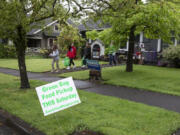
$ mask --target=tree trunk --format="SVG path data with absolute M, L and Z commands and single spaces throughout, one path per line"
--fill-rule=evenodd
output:
M 18 59 L 18 63 L 20 75 L 21 83 L 21 88 L 23 89 L 30 88 L 30 86 L 27 74 L 25 61 L 25 57 L 26 43 L 26 33 L 22 26 L 20 24 L 17 28 L 17 36 L 14 42 L 15 43 L 16 51 Z
M 132 26 L 130 30 L 129 41 L 129 47 L 127 57 L 126 68 L 126 72 L 132 72 L 133 70 L 133 59 L 134 49 L 135 35 L 134 34 L 135 30 L 135 26 Z

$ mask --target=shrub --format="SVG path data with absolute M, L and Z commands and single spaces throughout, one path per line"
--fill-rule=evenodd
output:
M 0 58 L 16 58 L 17 57 L 16 52 L 16 50 L 14 46 L 4 45 L 1 44 L 0 47 Z
M 105 48 L 105 55 L 108 56 L 109 54 L 109 48 Z
M 40 49 L 40 54 L 45 58 L 49 58 L 49 53 L 50 55 L 51 51 L 50 49 Z
M 162 53 L 163 57 L 163 58 L 167 59 L 170 63 L 171 64 L 173 64 L 173 66 L 178 67 L 180 67 L 180 45 L 178 46 L 172 46 L 166 49 L 164 49 Z

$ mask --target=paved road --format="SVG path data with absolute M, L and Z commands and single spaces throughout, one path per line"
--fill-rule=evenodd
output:
M 126 99 L 132 101 L 143 103 L 148 105 L 155 106 L 162 108 L 180 113 L 180 97 L 178 96 L 174 96 L 166 94 L 158 93 L 149 91 L 145 91 L 131 88 L 115 86 L 99 84 L 94 83 L 87 81 L 74 80 L 75 84 L 78 89 L 81 89 L 86 91 L 93 92 L 104 95 L 117 97 L 119 98 Z M 58 77 L 53 74 L 47 73 L 34 73 L 28 72 L 28 77 L 31 79 L 40 80 L 50 82 L 56 81 L 61 79 L 63 79 Z M 19 71 L 11 69 L 0 68 L 0 72 L 3 73 L 12 75 L 17 76 L 19 76 Z

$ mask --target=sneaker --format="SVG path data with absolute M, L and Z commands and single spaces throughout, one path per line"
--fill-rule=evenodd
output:
M 77 67 L 74 65 L 73 68 L 74 69 Z
M 70 69 L 69 65 L 66 69 L 70 70 L 68 69 Z
M 57 73 L 60 72 L 59 68 L 58 70 L 54 71 Z
M 53 71 L 55 70 L 51 70 L 51 73 L 55 72 Z

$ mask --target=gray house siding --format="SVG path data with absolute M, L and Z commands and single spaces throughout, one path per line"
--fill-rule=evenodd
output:
M 44 28 L 34 29 L 32 29 L 29 33 L 28 31 L 27 38 L 27 46 L 31 48 L 46 48 L 46 49 L 51 47 L 55 39 L 56 41 L 57 37 L 58 35 L 59 37 L 60 32 L 58 28 L 58 24 L 57 21 L 52 21 L 51 19 L 47 19 L 46 22 L 46 24 Z
M 158 41 L 157 39 L 148 39 L 144 37 L 143 40 L 143 41 L 145 48 L 146 51 L 155 51 L 156 53 L 157 49 Z

